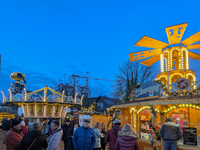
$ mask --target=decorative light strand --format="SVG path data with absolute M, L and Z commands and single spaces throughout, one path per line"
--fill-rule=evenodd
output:
M 80 104 L 81 104 L 82 107 L 82 103 L 83 101 L 84 95 L 82 95 Z
M 5 96 L 3 91 L 1 91 L 3 98 L 3 102 L 5 102 Z
M 170 112 L 172 110 L 179 108 L 187 107 L 192 108 L 196 108 L 194 109 L 200 110 L 200 106 L 192 104 L 179 104 L 177 108 L 177 106 L 172 106 L 168 108 L 165 112 L 166 113 Z
M 46 103 L 44 106 L 44 117 L 46 117 Z
M 44 103 L 46 100 L 46 88 L 44 88 Z
M 35 109 L 35 117 L 37 117 L 37 111 L 36 104 L 34 105 Z
M 53 108 L 53 118 L 55 115 L 55 105 Z
M 61 106 L 60 117 L 61 119 L 62 116 L 63 106 Z
M 29 118 L 29 111 L 28 104 L 26 105 L 27 107 L 27 114 Z
M 8 89 L 8 90 L 10 94 L 10 103 L 12 100 L 12 93 L 10 89 Z
M 24 105 L 22 103 L 22 108 L 24 116 L 25 118 L 26 116 L 24 109 Z
M 64 93 L 65 91 L 63 89 L 62 96 L 62 104 L 63 102 L 63 101 L 64 97 L 63 99 Z
M 24 87 L 25 95 L 24 93 L 25 97 L 25 102 L 27 100 L 27 96 L 26 89 Z
M 132 111 L 137 112 L 135 108 L 131 108 L 130 113 L 132 113 Z
M 163 54 L 160 54 L 160 62 L 161 68 L 161 72 L 164 72 L 164 65 L 163 67 L 164 63 L 163 60 L 164 62 L 163 58 Z

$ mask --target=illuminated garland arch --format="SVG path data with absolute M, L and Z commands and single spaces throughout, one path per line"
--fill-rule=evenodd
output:
M 200 111 L 200 106 L 193 104 L 180 104 L 177 106 L 172 106 L 168 108 L 165 112 L 166 113 L 170 112 L 175 109 L 180 108 L 186 107 L 186 108 L 190 107 L 188 108 L 195 108 L 195 109 Z
M 142 110 L 147 109 L 151 109 L 151 107 L 149 106 L 145 106 L 141 108 L 137 111 L 137 114 L 141 112 Z M 157 109 L 155 109 L 156 112 L 161 112 Z

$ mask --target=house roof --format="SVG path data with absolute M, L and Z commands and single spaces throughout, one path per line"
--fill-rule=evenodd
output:
M 97 97 L 91 97 L 93 98 L 88 98 L 88 101 L 91 106 L 94 102 L 95 101 L 99 98 Z

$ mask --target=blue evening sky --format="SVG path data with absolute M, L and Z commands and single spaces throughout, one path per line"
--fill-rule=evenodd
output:
M 10 74 L 15 71 L 21 72 L 25 74 L 27 78 L 27 90 L 36 90 L 47 86 L 52 86 L 54 81 L 58 82 L 58 78 L 62 78 L 63 74 L 71 75 L 73 74 L 85 76 L 87 71 L 89 71 L 89 77 L 93 77 L 113 80 L 118 72 L 118 65 L 129 59 L 128 53 L 149 49 L 145 48 L 135 47 L 133 45 L 144 35 L 152 37 L 168 43 L 164 27 L 187 22 L 188 24 L 183 39 L 185 39 L 200 30 L 200 14 L 199 9 L 200 1 L 198 0 L 142 0 L 138 1 L 132 0 L 103 0 L 99 1 L 95 0 L 57 0 L 22 0 L 18 1 L 14 0 L 2 0 L 0 3 L 0 53 L 2 57 L 2 69 L 0 79 L 0 89 L 7 93 L 11 83 Z M 112 81 L 100 81 L 89 80 L 92 92 L 92 96 L 106 95 L 110 96 Z M 190 59 L 190 69 L 196 71 L 197 80 L 200 76 L 200 72 L 197 68 L 199 67 L 199 61 Z M 80 79 L 83 86 L 85 83 L 84 79 Z M 199 50 L 193 50 L 193 52 L 199 53 Z M 159 68 L 159 62 L 155 64 Z

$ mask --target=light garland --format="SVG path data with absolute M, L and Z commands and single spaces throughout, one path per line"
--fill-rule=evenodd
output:
M 12 93 L 10 89 L 8 89 L 8 90 L 10 94 L 10 103 L 12 100 Z
M 148 106 L 145 106 L 141 108 L 136 112 L 139 113 L 143 110 L 146 109 L 150 109 L 152 107 Z
M 132 111 L 137 112 L 135 108 L 131 108 L 130 113 L 132 113 Z
M 25 102 L 27 100 L 27 96 L 26 89 L 24 87 L 25 95 L 24 93 L 25 97 Z
M 44 106 L 44 117 L 46 117 L 46 103 Z
M 62 117 L 63 106 L 61 106 L 60 117 Z
M 164 63 L 163 60 L 164 62 L 163 58 L 163 54 L 160 54 L 160 60 L 161 72 L 164 72 L 164 65 L 163 67 Z
M 3 102 L 5 102 L 5 96 L 3 91 L 1 91 L 3 98 Z
M 65 91 L 63 89 L 62 96 L 62 104 L 63 102 L 63 96 Z
M 29 118 L 29 111 L 28 104 L 26 105 L 27 107 L 27 114 Z
M 46 100 L 46 88 L 44 88 L 44 103 Z
M 80 104 L 81 104 L 82 107 L 82 103 L 83 101 L 84 95 L 82 95 Z
M 25 118 L 26 116 L 24 108 L 24 105 L 22 103 L 22 108 L 24 115 Z
M 55 115 L 55 107 L 54 105 L 53 112 L 53 118 Z
M 36 104 L 34 105 L 35 109 L 35 117 L 37 117 L 37 111 Z
M 196 108 L 194 109 L 200 110 L 200 106 L 193 104 L 180 104 L 177 106 L 172 106 L 168 108 L 165 112 L 166 113 L 167 113 L 175 109 L 180 108 L 187 107 L 192 108 Z
M 194 81 L 193 82 L 197 81 L 196 80 L 196 78 L 192 73 L 188 73 L 186 76 L 188 80 L 188 77 L 189 75 L 192 76 Z

